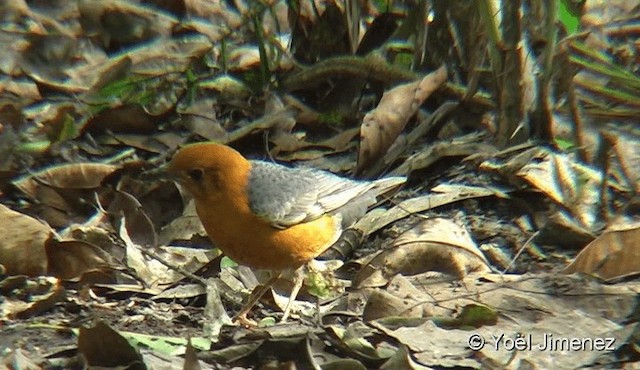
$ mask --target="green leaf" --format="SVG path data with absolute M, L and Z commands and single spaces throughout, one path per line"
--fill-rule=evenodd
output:
M 66 113 L 64 116 L 62 126 L 58 136 L 55 141 L 59 142 L 69 140 L 74 138 L 78 136 L 79 132 L 76 126 L 75 122 L 73 118 L 70 114 Z
M 220 267 L 221 269 L 228 268 L 235 268 L 239 265 L 237 263 L 228 257 L 227 256 L 223 256 L 220 262 Z
M 128 340 L 132 345 L 136 346 L 143 345 L 155 351 L 170 355 L 180 354 L 184 353 L 185 348 L 187 344 L 187 339 L 176 337 L 151 335 L 129 332 L 118 331 L 120 332 L 118 333 Z M 209 350 L 211 343 L 211 341 L 205 338 L 197 337 L 191 337 L 191 342 L 193 347 L 202 350 Z
M 580 15 L 572 12 L 570 4 L 571 0 L 561 0 L 557 2 L 559 19 L 565 28 L 569 35 L 575 34 L 578 30 L 579 27 Z
M 275 318 L 271 317 L 265 317 L 258 323 L 258 327 L 263 327 L 261 328 L 273 326 L 277 323 L 276 322 Z
M 476 304 L 470 304 L 462 308 L 463 309 L 456 318 L 440 317 L 435 317 L 433 320 L 435 324 L 442 328 L 450 329 L 454 328 L 464 330 L 470 330 L 474 328 L 477 328 L 488 325 L 496 325 L 498 318 L 498 312 L 495 310 L 487 306 Z
M 19 145 L 18 150 L 24 152 L 36 154 L 37 153 L 42 153 L 49 149 L 52 143 L 48 140 L 39 140 L 41 141 L 36 141 L 23 143 Z
M 554 141 L 556 145 L 560 150 L 564 151 L 568 151 L 574 148 L 575 148 L 575 144 L 571 141 L 559 138 L 555 138 Z

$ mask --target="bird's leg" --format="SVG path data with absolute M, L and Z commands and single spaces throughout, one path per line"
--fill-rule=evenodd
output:
M 238 313 L 234 316 L 233 321 L 237 322 L 246 327 L 257 326 L 256 322 L 246 317 L 247 314 L 253 307 L 271 287 L 280 277 L 282 275 L 282 271 L 278 271 L 263 285 L 257 289 L 253 291 L 251 295 L 249 300 Z
M 294 274 L 294 285 L 291 292 L 290 296 L 282 316 L 280 323 L 284 323 L 288 317 L 290 313 L 291 308 L 303 284 L 304 280 L 304 273 L 306 265 L 303 265 L 295 270 Z

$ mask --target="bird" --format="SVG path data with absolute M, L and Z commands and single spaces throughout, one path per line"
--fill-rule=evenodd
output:
M 406 177 L 389 177 L 370 181 L 349 179 L 321 170 L 302 166 L 292 167 L 272 162 L 245 158 L 241 153 L 227 145 L 210 142 L 200 142 L 185 145 L 177 151 L 167 165 L 166 172 L 191 194 L 194 200 L 197 214 L 213 244 L 235 262 L 253 268 L 274 271 L 272 278 L 257 291 L 252 294 L 252 299 L 234 316 L 234 321 L 246 326 L 254 326 L 254 322 L 246 317 L 250 310 L 285 270 L 299 271 L 301 267 L 321 254 L 337 242 L 344 229 L 362 217 L 368 208 L 376 203 L 377 197 L 397 188 L 406 181 Z M 291 302 L 295 299 L 296 292 L 291 294 L 283 319 L 287 316 Z

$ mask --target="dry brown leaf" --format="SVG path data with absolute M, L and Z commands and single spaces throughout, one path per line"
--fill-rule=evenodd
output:
M 631 192 L 640 193 L 640 136 L 632 132 L 627 132 L 624 127 L 607 127 L 606 132 L 604 129 L 602 135 L 609 141 L 611 148 L 611 154 L 607 156 L 609 162 L 606 166 L 607 170 L 609 176 L 616 179 L 620 184 L 625 186 L 631 194 Z
M 380 367 L 380 370 L 404 369 L 419 370 L 427 370 L 431 368 L 420 363 L 415 360 L 413 354 L 409 351 L 408 347 L 404 345 L 400 345 L 398 351 L 388 360 Z
M 373 291 L 368 297 L 363 312 L 363 319 L 368 321 L 391 316 L 409 318 L 429 317 L 434 316 L 435 306 L 437 305 L 429 291 L 429 286 L 433 284 L 437 284 L 443 281 L 450 281 L 450 279 L 427 277 L 425 275 L 409 277 L 398 274 L 390 280 L 384 291 L 394 297 L 392 298 L 388 295 L 383 295 L 374 293 L 379 289 L 375 287 Z
M 204 138 L 209 141 L 222 142 L 226 142 L 227 133 L 221 122 L 216 117 L 216 111 L 210 108 L 217 104 L 216 100 L 218 96 L 199 96 L 196 101 L 190 102 L 188 104 L 178 104 L 176 111 L 181 115 L 181 124 L 191 132 Z
M 373 329 L 358 321 L 348 325 L 340 324 L 334 324 L 325 326 L 326 331 L 333 341 L 338 341 L 339 345 L 346 349 L 350 352 L 350 357 L 362 358 L 372 361 L 378 361 L 391 357 L 395 352 L 392 347 L 378 347 L 374 338 Z
M 113 200 L 109 205 L 107 211 L 116 218 L 124 217 L 125 224 L 127 229 L 127 233 L 134 243 L 144 246 L 157 246 L 157 235 L 153 224 L 143 209 L 139 201 L 130 194 L 123 191 L 116 191 Z
M 439 218 L 433 218 L 424 221 L 399 236 L 392 244 L 390 248 L 386 249 L 379 254 L 360 270 L 354 279 L 354 284 L 357 288 L 382 286 L 387 284 L 395 274 L 414 275 L 428 271 L 437 271 L 453 275 L 461 279 L 471 271 L 486 272 L 490 271 L 488 263 L 466 230 L 450 220 Z
M 341 152 L 350 149 L 353 144 L 352 142 L 353 138 L 357 135 L 359 130 L 356 128 L 352 128 L 341 131 L 334 136 L 313 145 L 316 146 L 324 146 L 328 147 L 332 149 L 336 152 Z
M 197 356 L 197 352 L 192 345 L 190 337 L 188 341 L 185 353 L 184 358 L 183 370 L 202 370 Z
M 607 231 L 594 240 L 583 249 L 572 263 L 565 268 L 564 272 L 568 274 L 576 272 L 581 272 L 593 275 L 605 280 L 610 280 L 640 273 L 640 224 L 633 225 Z
M 21 102 L 40 101 L 42 98 L 36 84 L 32 81 L 28 80 L 14 80 L 10 79 L 6 76 L 0 76 L 0 89 L 6 94 L 11 94 L 21 97 Z M 5 107 L 13 105 L 13 102 L 2 102 L 2 110 L 5 110 Z M 3 121 L 5 122 L 15 124 L 16 122 Z M 16 114 L 22 114 L 22 112 L 16 112 Z
M 430 166 L 443 158 L 450 157 L 457 157 L 466 156 L 474 154 L 491 154 L 495 152 L 495 147 L 485 142 L 486 138 L 481 135 L 475 134 L 471 134 L 458 137 L 451 140 L 437 142 L 421 150 L 410 156 L 399 166 L 390 172 L 389 175 L 398 176 L 405 176 L 414 171 L 421 170 Z
M 636 16 L 638 1 L 585 1 L 584 5 L 583 14 L 580 20 L 582 26 L 590 32 L 597 30 L 612 23 L 616 24 L 618 22 L 630 16 Z
M 507 163 L 497 165 L 489 160 L 482 164 L 481 168 L 498 171 L 520 187 L 522 179 L 534 188 L 539 190 L 552 200 L 560 204 L 569 211 L 578 224 L 591 231 L 597 230 L 600 226 L 601 219 L 600 215 L 602 202 L 601 191 L 603 183 L 603 174 L 601 170 L 576 160 L 574 156 L 564 153 L 558 153 L 543 147 L 534 147 L 510 158 Z
M 90 117 L 82 130 L 84 133 L 99 134 L 107 132 L 112 133 L 127 133 L 150 134 L 157 130 L 157 117 L 151 115 L 144 107 L 139 104 L 126 104 L 104 110 Z
M 285 151 L 285 152 L 298 150 L 309 145 L 304 140 L 304 134 L 296 133 L 292 132 L 296 124 L 295 114 L 293 114 L 278 122 L 278 123 L 269 130 L 269 141 L 275 144 L 274 153 L 278 153 L 280 151 Z M 279 112 L 284 112 L 286 111 L 295 112 L 295 110 L 285 105 L 281 99 L 275 94 L 269 94 L 266 99 L 264 115 L 273 115 Z
M 96 163 L 78 163 L 53 166 L 13 181 L 13 184 L 31 198 L 40 217 L 53 227 L 65 227 L 72 223 L 80 223 L 96 210 L 92 207 L 95 197 L 95 193 L 105 190 L 99 187 L 102 180 L 116 169 L 116 166 Z
M 105 45 L 114 44 L 127 44 L 155 38 L 159 36 L 169 36 L 173 27 L 178 23 L 176 19 L 163 12 L 159 12 L 149 7 L 125 1 L 117 1 L 105 2 L 81 1 L 77 4 L 80 12 L 80 21 L 85 33 L 98 35 Z
M 30 197 L 34 199 L 38 199 L 38 190 L 44 185 L 54 188 L 63 189 L 91 189 L 99 186 L 103 178 L 117 169 L 118 167 L 113 165 L 97 163 L 75 163 L 73 164 L 56 165 L 26 176 L 14 181 L 13 184 Z
M 243 125 L 228 134 L 228 142 L 232 142 L 243 138 L 248 135 L 260 130 L 267 130 L 278 126 L 281 121 L 286 120 L 295 115 L 297 113 L 292 109 L 285 109 L 262 117 L 250 123 Z
M 387 210 L 380 208 L 375 209 L 369 212 L 352 227 L 361 232 L 365 236 L 375 232 L 390 224 L 413 214 L 436 208 L 445 205 L 464 200 L 492 196 L 507 198 L 508 196 L 505 192 L 498 188 L 491 188 L 458 184 L 440 184 L 430 190 L 429 194 L 408 199 Z
M 0 234 L 3 238 L 0 242 L 0 265 L 4 266 L 8 275 L 24 275 L 35 276 L 45 274 L 47 269 L 47 260 L 45 252 L 45 242 L 49 239 L 52 234 L 52 229 L 47 225 L 33 218 L 18 212 L 12 210 L 4 205 L 0 204 Z
M 127 266 L 131 271 L 135 271 L 136 278 L 147 286 L 153 288 L 161 285 L 170 284 L 175 282 L 182 278 L 182 275 L 156 259 L 144 252 L 149 250 L 149 246 L 142 246 L 133 242 L 128 233 L 125 223 L 121 220 L 118 234 L 120 238 L 126 245 L 126 262 Z M 148 252 L 154 252 L 152 249 Z
M 260 65 L 260 56 L 259 51 L 257 46 L 247 46 L 243 47 L 239 47 L 230 52 L 228 56 L 230 64 L 230 70 L 235 71 L 245 71 Z
M 385 93 L 376 108 L 365 115 L 361 128 L 361 139 L 356 170 L 359 173 L 383 156 L 402 131 L 407 122 L 416 112 L 424 101 L 447 80 L 447 68 L 443 66 L 426 76 L 421 80 L 399 86 Z
M 380 289 L 376 289 L 369 297 L 365 306 L 362 316 L 364 321 L 370 321 L 385 317 L 395 316 L 398 317 L 423 317 L 423 309 L 421 305 L 419 305 L 416 299 L 406 298 L 401 298 L 394 294 L 388 291 Z
M 100 145 L 125 146 L 140 149 L 148 152 L 157 154 L 170 152 L 175 150 L 185 140 L 181 140 L 175 147 L 172 142 L 168 143 L 171 145 L 166 145 L 163 141 L 159 140 L 161 134 L 130 134 L 113 132 L 112 135 L 100 137 L 97 141 Z
M 102 278 L 98 280 L 92 280 L 91 283 L 114 283 L 112 271 L 116 264 L 113 258 L 107 253 L 98 247 L 87 242 L 74 240 L 59 242 L 51 240 L 46 245 L 46 249 L 48 264 L 48 273 L 60 279 L 68 280 L 80 277 L 90 272 L 102 272 L 102 274 L 91 274 L 92 278 Z
M 131 366 L 136 363 L 142 365 L 143 359 L 134 347 L 132 347 L 126 339 L 103 322 L 98 320 L 93 328 L 89 328 L 81 327 L 79 332 L 78 341 L 78 352 L 83 355 L 90 367 L 115 367 L 122 366 L 124 367 L 139 368 Z
M 190 200 L 184 208 L 183 214 L 169 223 L 159 232 L 158 241 L 160 245 L 168 245 L 171 241 L 178 240 L 192 240 L 194 237 L 199 236 L 206 238 L 207 234 L 196 212 L 194 200 Z

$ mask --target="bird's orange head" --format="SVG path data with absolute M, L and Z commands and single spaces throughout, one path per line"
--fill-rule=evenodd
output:
M 197 201 L 215 202 L 221 198 L 236 195 L 240 195 L 244 193 L 251 165 L 239 152 L 227 146 L 208 142 L 187 145 L 179 150 L 174 156 L 168 166 L 167 171 L 173 177 L 192 194 Z

